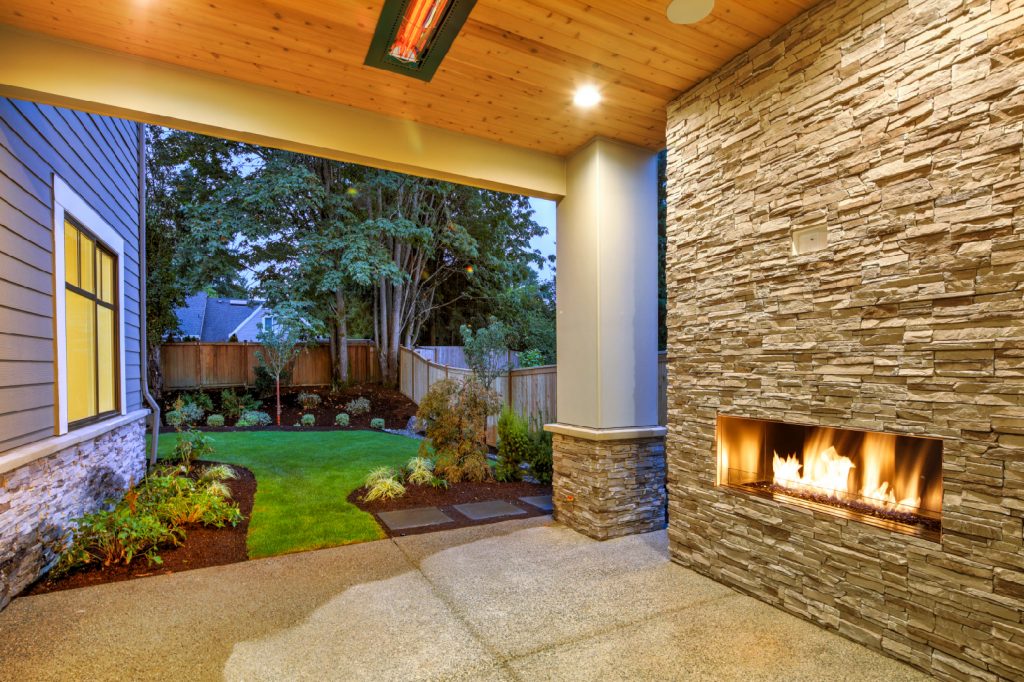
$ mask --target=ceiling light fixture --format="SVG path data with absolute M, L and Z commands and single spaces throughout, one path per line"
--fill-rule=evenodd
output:
M 602 97 L 599 90 L 594 85 L 585 85 L 578 88 L 574 95 L 573 102 L 577 107 L 586 108 L 590 108 L 600 103 Z
M 708 16 L 714 8 L 715 0 L 672 0 L 667 9 L 667 17 L 672 23 L 679 24 L 691 24 L 699 22 Z
M 430 81 L 467 18 L 477 0 L 386 0 L 364 63 L 370 66 L 410 76 L 425 81 Z

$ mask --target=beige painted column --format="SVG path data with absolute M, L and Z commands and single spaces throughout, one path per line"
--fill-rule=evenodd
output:
M 545 427 L 554 434 L 554 498 L 556 518 L 586 534 L 601 539 L 657 529 L 665 526 L 664 428 L 658 425 L 657 294 L 657 156 L 648 150 L 598 138 L 574 154 L 567 162 L 566 195 L 558 205 L 557 251 L 558 421 Z

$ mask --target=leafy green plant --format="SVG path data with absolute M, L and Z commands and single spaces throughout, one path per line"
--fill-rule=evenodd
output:
M 156 550 L 162 545 L 178 545 L 184 539 L 184 532 L 162 522 L 155 514 L 137 510 L 134 504 L 123 501 L 110 510 L 101 510 L 81 517 L 75 520 L 69 543 L 51 573 L 55 577 L 60 577 L 77 568 L 97 563 L 105 567 L 120 564 L 130 564 L 137 556 L 145 556 L 150 563 L 163 563 Z
M 196 459 L 200 459 L 211 456 L 214 451 L 211 439 L 202 432 L 194 429 L 186 431 L 179 431 L 174 451 L 175 458 L 181 462 L 184 467 L 189 468 Z
M 348 427 L 350 422 L 350 416 L 346 413 L 338 413 L 335 418 L 335 424 L 340 427 Z
M 254 366 L 254 378 L 253 389 L 256 395 L 265 399 L 275 396 L 277 382 L 274 377 L 267 368 L 261 365 Z M 290 385 L 291 379 L 291 374 L 290 370 L 286 368 L 280 375 L 280 386 L 286 386 Z
M 248 411 L 243 413 L 235 425 L 241 427 L 268 426 L 274 422 L 268 413 L 259 411 Z
M 180 407 L 176 410 L 180 413 L 183 425 L 193 425 L 201 422 L 205 413 L 204 408 L 193 402 L 182 402 Z
M 173 409 L 165 413 L 164 417 L 168 426 L 177 429 L 184 425 L 184 417 L 180 410 Z
M 204 412 L 212 412 L 214 408 L 212 399 L 210 395 L 202 391 L 197 391 L 184 394 L 181 398 L 184 404 L 192 404 L 197 406 Z
M 496 378 L 508 372 L 508 344 L 509 330 L 503 323 L 492 317 L 488 326 L 475 331 L 467 325 L 462 325 L 460 329 L 466 363 L 486 389 L 491 389 Z
M 345 406 L 345 411 L 351 415 L 358 416 L 369 413 L 371 406 L 370 401 L 364 397 L 359 397 L 349 401 Z
M 379 478 L 371 484 L 367 486 L 367 491 L 364 495 L 363 500 L 369 502 L 380 500 L 389 500 L 404 496 L 406 493 L 406 488 L 394 473 L 391 477 Z
M 307 410 L 313 410 L 321 404 L 322 400 L 320 396 L 315 393 L 303 392 L 298 394 L 297 399 L 300 405 Z
M 522 465 L 529 460 L 532 452 L 527 421 L 506 405 L 502 410 L 497 426 L 498 440 L 498 462 L 495 468 L 495 478 L 504 482 L 522 480 Z
M 406 480 L 409 484 L 418 485 L 428 485 L 432 484 L 435 477 L 433 472 L 434 466 L 433 462 L 427 458 L 418 456 L 409 460 L 406 466 Z
M 300 422 L 301 426 L 310 427 L 315 425 L 315 415 L 308 413 L 301 415 Z
M 221 410 L 226 418 L 232 420 L 237 420 L 244 412 L 258 410 L 262 405 L 262 401 L 255 399 L 248 393 L 237 394 L 234 389 L 226 389 L 221 392 Z
M 480 481 L 489 480 L 493 474 L 487 462 L 486 427 L 487 417 L 498 409 L 500 403 L 498 395 L 474 378 L 464 382 L 447 379 L 434 383 L 420 402 L 417 418 L 426 425 L 426 439 L 420 445 L 420 456 L 429 456 L 431 446 L 435 455 L 435 474 L 455 484 L 463 480 Z
M 519 363 L 520 368 L 527 368 L 545 365 L 543 352 L 535 348 L 521 351 L 518 355 Z
M 225 419 L 224 415 L 218 414 L 210 414 L 207 419 L 207 425 L 211 427 L 223 427 L 225 424 Z
M 383 430 L 385 427 L 385 420 L 382 418 L 373 418 L 370 422 L 370 427 L 377 430 Z
M 535 428 L 531 428 L 529 433 L 530 447 L 528 460 L 531 473 L 541 484 L 551 484 L 553 473 L 552 446 L 552 433 L 544 431 L 539 423 Z

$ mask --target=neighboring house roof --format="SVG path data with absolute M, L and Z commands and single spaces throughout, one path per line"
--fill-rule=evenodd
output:
M 203 293 L 199 293 L 186 299 L 186 305 L 176 311 L 178 318 L 181 337 L 193 337 L 205 342 L 225 342 L 246 322 L 258 314 L 263 308 L 262 302 L 210 297 Z
M 190 337 L 199 338 L 202 333 L 204 319 L 206 311 L 207 295 L 204 291 L 187 298 L 184 306 L 176 310 L 178 321 L 179 332 L 182 337 Z

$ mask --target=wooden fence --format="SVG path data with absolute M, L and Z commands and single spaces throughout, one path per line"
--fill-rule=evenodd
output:
M 257 343 L 230 343 L 185 342 L 163 344 L 161 348 L 161 366 L 166 390 L 252 386 L 255 381 L 255 368 L 259 363 L 255 353 L 262 347 Z M 290 386 L 321 386 L 332 384 L 330 348 L 328 344 L 308 345 L 293 362 Z M 371 383 L 382 380 L 374 342 L 366 340 L 350 340 L 348 346 L 350 380 L 357 383 Z
M 494 387 L 502 399 L 503 403 L 511 405 L 515 411 L 537 425 L 557 421 L 557 364 L 538 367 L 514 369 L 496 379 Z M 400 351 L 400 391 L 417 405 L 433 383 L 448 378 L 464 379 L 472 375 L 472 370 L 437 363 L 425 358 L 413 349 L 403 347 Z M 663 351 L 659 356 L 659 424 L 667 425 L 667 356 Z M 496 419 L 492 418 L 488 425 L 488 443 L 496 444 Z

